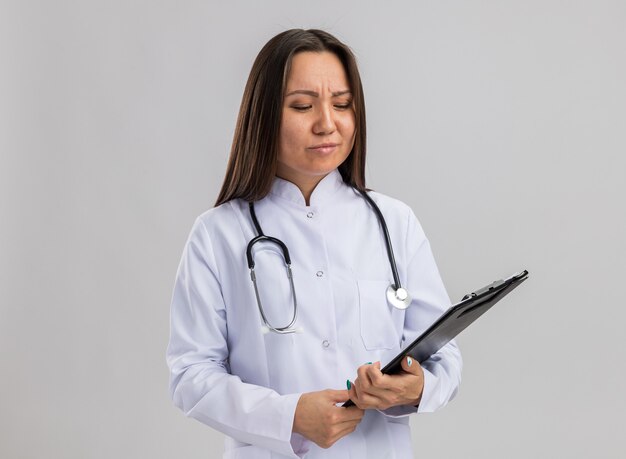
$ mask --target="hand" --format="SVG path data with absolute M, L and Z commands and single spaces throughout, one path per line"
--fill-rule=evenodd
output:
M 293 431 L 302 435 L 322 448 L 328 448 L 341 438 L 354 431 L 364 415 L 364 411 L 356 407 L 343 408 L 335 405 L 347 401 L 349 397 L 347 390 L 327 390 L 302 394 L 298 402 L 294 418 Z
M 385 410 L 393 406 L 404 405 L 416 406 L 420 403 L 424 385 L 424 377 L 422 368 L 416 360 L 408 356 L 401 361 L 403 372 L 392 375 L 383 374 L 380 370 L 380 362 L 360 366 L 357 371 L 358 377 L 351 385 L 349 396 L 356 406 L 362 409 L 374 409 Z

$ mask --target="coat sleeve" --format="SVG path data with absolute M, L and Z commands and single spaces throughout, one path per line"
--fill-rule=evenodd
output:
M 406 246 L 407 260 L 407 288 L 412 297 L 412 305 L 406 310 L 403 337 L 403 342 L 408 344 L 412 342 L 449 308 L 451 304 L 434 259 L 429 242 L 413 212 L 409 211 Z M 422 364 L 424 375 L 424 386 L 422 398 L 418 408 L 404 406 L 394 407 L 383 412 L 391 416 L 401 416 L 417 412 L 433 412 L 444 406 L 456 396 L 461 381 L 462 359 L 457 343 L 453 340 Z
M 170 338 L 166 357 L 170 372 L 170 393 L 174 403 L 184 414 L 212 427 L 241 442 L 268 449 L 288 457 L 302 457 L 308 448 L 308 440 L 292 432 L 294 414 L 300 394 L 281 395 L 268 388 L 245 383 L 237 376 L 229 373 L 227 335 L 228 331 L 227 312 L 222 295 L 220 276 L 207 230 L 199 218 L 195 223 L 185 247 L 177 273 L 171 306 L 170 321 Z

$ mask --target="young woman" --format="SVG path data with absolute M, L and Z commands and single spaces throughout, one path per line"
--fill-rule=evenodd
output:
M 226 175 L 216 206 L 197 218 L 186 245 L 178 271 L 171 308 L 171 336 L 167 353 L 173 401 L 184 413 L 226 434 L 225 458 L 357 458 L 413 458 L 408 415 L 436 410 L 453 398 L 459 385 L 462 362 L 457 346 L 453 341 L 421 365 L 407 357 L 400 375 L 382 375 L 380 367 L 429 326 L 450 304 L 427 240 L 413 212 L 401 202 L 365 188 L 366 131 L 364 97 L 355 58 L 348 47 L 328 33 L 318 30 L 289 30 L 272 38 L 257 56 L 245 88 Z M 339 406 L 350 398 L 356 406 L 346 408 Z

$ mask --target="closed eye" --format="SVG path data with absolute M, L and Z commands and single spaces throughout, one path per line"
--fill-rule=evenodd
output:
M 308 110 L 313 106 L 309 105 L 292 105 L 291 108 L 297 111 L 303 112 Z

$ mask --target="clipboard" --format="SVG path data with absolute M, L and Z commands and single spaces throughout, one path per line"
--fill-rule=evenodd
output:
M 395 374 L 402 371 L 401 362 L 408 354 L 421 364 L 459 334 L 504 297 L 528 278 L 528 271 L 525 270 L 506 279 L 496 281 L 476 291 L 464 296 L 460 302 L 450 308 L 441 316 L 423 333 L 397 355 L 380 371 L 384 374 Z M 341 406 L 346 407 L 355 405 L 349 400 Z

